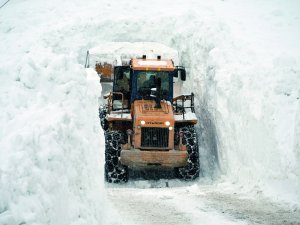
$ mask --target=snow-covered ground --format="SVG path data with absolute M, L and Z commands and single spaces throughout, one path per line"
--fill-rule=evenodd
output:
M 0 214 L 0 224 L 106 224 L 113 217 L 121 217 L 116 223 L 127 224 L 112 202 L 120 202 L 123 198 L 112 197 L 120 191 L 122 196 L 130 195 L 143 205 L 148 198 L 157 199 L 152 205 L 168 206 L 168 210 L 174 209 L 181 221 L 192 224 L 205 224 L 256 223 L 251 218 L 235 216 L 241 214 L 224 211 L 226 207 L 238 211 L 240 204 L 233 204 L 236 200 L 235 195 L 258 200 L 241 211 L 245 216 L 250 208 L 260 210 L 261 199 L 284 204 L 284 209 L 275 209 L 269 213 L 283 214 L 288 211 L 291 219 L 299 217 L 300 189 L 300 2 L 296 0 L 252 1 L 225 0 L 201 1 L 155 0 L 150 2 L 145 0 L 121 1 L 84 1 L 76 0 L 70 1 L 12 0 L 0 9 Z M 134 182 L 127 190 L 114 186 L 105 187 L 103 183 L 103 137 L 98 118 L 98 98 L 101 94 L 101 86 L 85 72 L 84 67 L 86 50 L 106 41 L 156 41 L 179 50 L 181 63 L 187 67 L 188 77 L 185 87 L 187 92 L 193 91 L 197 97 L 197 114 L 200 122 L 198 132 L 201 143 L 201 178 L 190 186 L 164 190 L 155 198 L 155 193 L 161 190 L 158 186 L 142 192 Z M 187 202 L 183 207 L 187 211 L 193 207 L 191 214 L 184 214 L 177 208 L 185 198 L 173 197 L 178 195 L 186 196 Z M 232 220 L 222 214 L 233 215 Z M 7 1 L 0 0 L 0 7 Z M 216 194 L 208 195 L 210 189 Z M 121 204 L 126 207 L 126 201 Z
M 299 224 L 300 218 L 300 209 L 296 207 L 289 207 L 279 202 L 275 202 L 260 194 L 254 196 L 232 191 L 232 188 L 226 190 L 226 184 L 215 185 L 203 185 L 193 184 L 187 185 L 186 183 L 175 180 L 162 180 L 158 181 L 130 181 L 128 185 L 108 187 L 108 197 L 112 206 L 111 215 L 116 215 L 109 224 L 127 224 L 131 225 L 138 224 L 142 225 L 161 224 L 166 224 L 170 225 L 177 224 L 191 224 L 193 225 L 204 224 Z

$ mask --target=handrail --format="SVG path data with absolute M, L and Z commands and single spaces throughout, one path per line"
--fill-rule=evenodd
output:
M 121 118 L 123 118 L 124 102 L 124 94 L 121 92 L 110 92 L 109 95 L 105 95 L 104 98 L 105 99 L 109 98 L 108 99 L 108 114 L 110 114 L 112 110 L 113 106 L 113 95 L 121 95 L 122 97 L 122 103 L 121 114 Z
M 192 91 L 191 95 L 181 95 L 176 97 L 172 99 L 173 106 L 175 106 L 175 112 L 178 112 L 178 105 L 177 101 L 181 100 L 182 101 L 182 105 L 181 105 L 183 109 L 183 110 L 182 111 L 183 119 L 185 119 L 185 111 L 184 109 L 186 108 L 190 108 L 193 113 L 195 113 L 194 104 L 194 94 Z M 190 106 L 185 106 L 185 101 L 186 101 L 189 100 L 190 102 Z

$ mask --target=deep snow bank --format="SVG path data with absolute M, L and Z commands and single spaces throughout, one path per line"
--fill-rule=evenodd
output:
M 12 76 L 10 68 L 2 67 L 1 80 L 1 127 L 0 144 L 1 148 L 0 169 L 0 213 L 0 224 L 20 224 L 24 222 L 32 224 L 36 223 L 41 224 L 95 224 L 101 221 L 101 209 L 102 195 L 100 191 L 103 187 L 102 182 L 103 178 L 99 150 L 101 146 L 99 137 L 100 132 L 96 108 L 100 87 L 89 83 L 81 66 L 77 65 L 73 59 L 69 57 L 56 55 L 43 49 L 43 56 L 38 52 L 28 53 L 17 66 L 18 73 Z M 93 83 L 98 84 L 94 79 Z
M 95 108 L 97 94 L 89 87 L 82 67 L 87 49 L 105 41 L 157 41 L 179 50 L 182 63 L 187 67 L 190 77 L 186 84 L 187 92 L 193 90 L 198 97 L 197 102 L 200 122 L 199 135 L 201 142 L 201 164 L 203 177 L 215 177 L 224 173 L 224 179 L 245 187 L 262 189 L 265 193 L 283 197 L 282 193 L 289 192 L 299 202 L 299 144 L 299 44 L 298 1 L 275 1 L 269 2 L 253 1 L 247 3 L 238 1 L 213 1 L 207 2 L 191 1 L 187 3 L 180 1 L 153 1 L 150 6 L 148 1 L 51 1 L 45 2 L 37 1 L 11 1 L 1 10 L 0 17 L 1 40 L 0 44 L 1 114 L 0 148 L 1 152 L 0 179 L 0 222 L 58 223 L 67 224 L 86 223 L 95 224 L 100 217 L 101 205 L 102 177 L 99 149 L 101 144 L 99 137 L 100 131 Z M 284 190 L 274 190 L 274 183 L 284 186 Z
M 103 146 L 99 137 L 102 133 L 99 124 L 97 108 L 101 87 L 97 80 L 90 79 L 85 72 L 83 66 L 78 64 L 76 56 L 72 52 L 63 53 L 57 49 L 55 53 L 52 48 L 45 45 L 41 36 L 48 28 L 43 26 L 49 18 L 45 18 L 42 3 L 16 1 L 7 4 L 0 13 L 0 34 L 1 38 L 0 49 L 0 126 L 0 224 L 101 224 L 103 213 L 103 183 L 102 156 L 99 151 Z
M 187 16 L 193 23 L 188 26 L 179 26 L 177 31 L 172 38 L 171 44 L 181 51 L 182 61 L 188 68 L 191 78 L 186 84 L 186 91 L 192 90 L 201 98 L 197 99 L 200 124 L 199 132 L 201 143 L 201 158 L 202 172 L 204 177 L 217 175 L 219 170 L 223 175 L 224 180 L 229 181 L 246 190 L 262 191 L 267 195 L 300 204 L 300 160 L 299 135 L 300 123 L 299 119 L 300 109 L 299 103 L 300 93 L 300 50 L 297 41 L 300 37 L 299 26 L 299 2 L 293 1 L 286 3 L 281 1 L 265 2 L 256 1 L 248 2 L 229 1 L 215 2 L 211 4 L 196 3 L 195 10 Z
M 281 1 L 271 2 L 257 2 L 239 3 L 232 1 L 215 8 L 216 12 L 222 19 L 220 25 L 222 29 L 211 38 L 207 37 L 208 45 L 201 42 L 201 46 L 210 46 L 209 50 L 204 58 L 205 70 L 201 73 L 199 81 L 203 88 L 201 90 L 203 94 L 201 100 L 213 119 L 216 129 L 217 144 L 222 173 L 226 174 L 226 180 L 230 180 L 245 188 L 253 188 L 257 191 L 263 190 L 265 194 L 300 204 L 300 161 L 299 134 L 300 122 L 299 118 L 300 110 L 299 100 L 300 96 L 300 50 L 297 41 L 300 37 L 298 16 L 300 5 L 296 0 L 285 4 Z M 196 65 L 191 70 L 193 77 L 198 77 Z M 194 50 L 195 54 L 204 55 Z

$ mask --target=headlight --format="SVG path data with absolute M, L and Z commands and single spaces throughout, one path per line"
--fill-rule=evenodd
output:
M 166 121 L 165 124 L 166 126 L 170 126 L 170 122 L 168 121 Z
M 141 123 L 141 125 L 145 125 L 145 121 L 143 120 L 139 123 Z

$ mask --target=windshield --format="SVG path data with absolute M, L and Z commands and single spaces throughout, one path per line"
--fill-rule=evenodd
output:
M 170 79 L 169 72 L 165 71 L 139 71 L 137 75 L 137 90 L 139 95 L 143 97 L 148 96 L 151 94 L 151 88 L 156 88 L 162 98 L 166 98 L 169 94 L 170 89 L 169 87 Z

